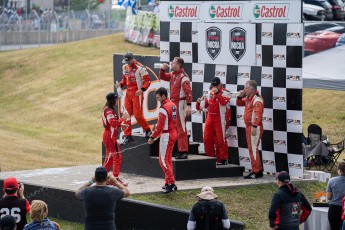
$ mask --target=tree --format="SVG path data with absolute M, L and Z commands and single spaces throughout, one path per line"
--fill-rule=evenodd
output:
M 70 0 L 70 9 L 73 10 L 77 11 L 79 10 L 83 10 L 87 9 L 92 10 L 96 9 L 101 3 L 97 0 Z

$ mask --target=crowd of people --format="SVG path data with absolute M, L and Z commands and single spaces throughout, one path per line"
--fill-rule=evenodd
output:
M 130 193 L 128 189 L 114 177 L 113 173 L 109 172 L 103 167 L 97 167 L 93 177 L 79 188 L 75 191 L 76 198 L 83 201 L 85 212 L 85 220 L 84 225 L 86 230 L 111 230 L 116 229 L 115 222 L 115 213 L 116 203 L 123 198 L 129 197 Z M 23 183 L 18 183 L 17 178 L 8 178 L 4 180 L 4 194 L 0 201 L 0 230 L 60 230 L 60 225 L 48 218 L 48 206 L 43 200 L 32 200 L 31 205 L 24 195 L 24 187 Z M 298 230 L 301 223 L 305 222 L 311 213 L 312 208 L 303 193 L 296 188 L 290 180 L 290 176 L 287 172 L 283 171 L 277 174 L 276 179 L 278 190 L 273 196 L 268 213 L 268 224 L 270 229 L 289 230 Z M 231 224 L 227 211 L 224 204 L 220 202 L 212 187 L 204 186 L 201 191 L 197 196 L 197 201 L 191 209 L 186 228 L 189 230 L 197 229 L 201 230 L 218 229 L 229 229 Z M 330 179 L 327 186 L 327 197 L 329 204 L 329 208 L 328 217 L 331 230 L 345 230 L 345 191 L 344 187 L 345 181 L 345 161 L 338 164 L 338 176 Z M 163 100 L 166 96 L 166 89 L 160 88 L 156 94 L 158 100 Z M 166 108 L 173 108 L 176 106 L 169 100 L 164 103 Z M 162 126 L 153 132 L 154 137 L 162 131 Z M 27 223 L 26 215 L 29 213 L 32 223 Z M 176 130 L 175 135 L 166 138 L 172 140 L 177 139 Z M 172 113 L 168 113 L 167 119 L 172 116 Z M 164 124 L 161 119 L 160 125 Z M 174 183 L 172 176 L 172 181 L 167 182 Z

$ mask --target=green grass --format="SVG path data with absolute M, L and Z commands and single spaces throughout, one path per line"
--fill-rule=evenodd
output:
M 245 186 L 226 188 L 215 188 L 215 192 L 218 196 L 220 201 L 223 202 L 228 212 L 229 218 L 232 220 L 240 221 L 245 223 L 247 229 L 254 230 L 263 230 L 269 228 L 268 221 L 268 211 L 273 194 L 278 190 L 277 185 L 272 183 L 268 184 L 251 186 Z M 196 198 L 196 194 L 200 193 L 200 190 L 189 190 L 187 191 L 179 191 L 167 195 L 165 194 L 135 194 L 130 197 L 133 199 L 154 203 L 189 210 L 197 200 Z M 313 203 L 314 192 L 326 191 L 326 183 L 316 182 L 304 183 L 306 182 L 297 182 L 296 187 L 303 192 L 311 204 Z

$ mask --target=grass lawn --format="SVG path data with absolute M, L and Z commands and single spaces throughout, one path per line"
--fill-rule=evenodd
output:
M 142 47 L 123 41 L 124 33 L 104 37 L 46 47 L 6 52 L 0 52 L 0 171 L 11 171 L 44 168 L 94 164 L 101 161 L 101 137 L 103 129 L 101 121 L 101 113 L 106 94 L 113 90 L 113 74 L 112 59 L 113 53 L 123 53 L 128 50 L 136 54 L 151 55 L 159 55 L 159 49 Z M 303 127 L 305 134 L 308 125 L 312 123 L 318 123 L 332 142 L 340 141 L 345 135 L 345 91 L 333 91 L 327 90 L 305 89 L 303 93 Z M 216 189 L 216 193 L 225 204 L 232 219 L 245 222 L 249 229 L 267 229 L 267 210 L 272 195 L 277 188 L 273 185 L 260 185 L 262 186 Z M 179 191 L 168 196 L 156 195 L 132 195 L 133 199 L 139 199 L 173 206 L 189 210 L 195 201 L 195 194 L 200 191 Z M 311 197 L 313 192 L 326 189 L 324 184 L 300 184 L 299 187 Z M 82 226 L 57 220 L 62 224 L 63 229 L 82 229 Z M 344 154 L 340 159 L 345 158 Z

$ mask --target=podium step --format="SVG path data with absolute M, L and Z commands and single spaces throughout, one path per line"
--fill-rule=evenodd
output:
M 160 166 L 158 156 L 158 152 L 159 140 L 155 141 L 155 143 L 151 145 L 147 145 L 147 139 L 142 136 L 133 136 L 134 141 L 120 147 L 123 155 L 121 172 L 142 175 L 161 178 L 165 178 Z M 208 157 L 204 155 L 194 154 L 189 154 L 187 159 L 172 159 L 174 174 L 176 180 L 185 180 L 222 177 L 235 177 L 242 176 L 244 170 L 244 166 L 232 165 L 216 166 L 216 157 Z M 102 151 L 103 159 L 105 155 L 105 150 L 103 145 Z

